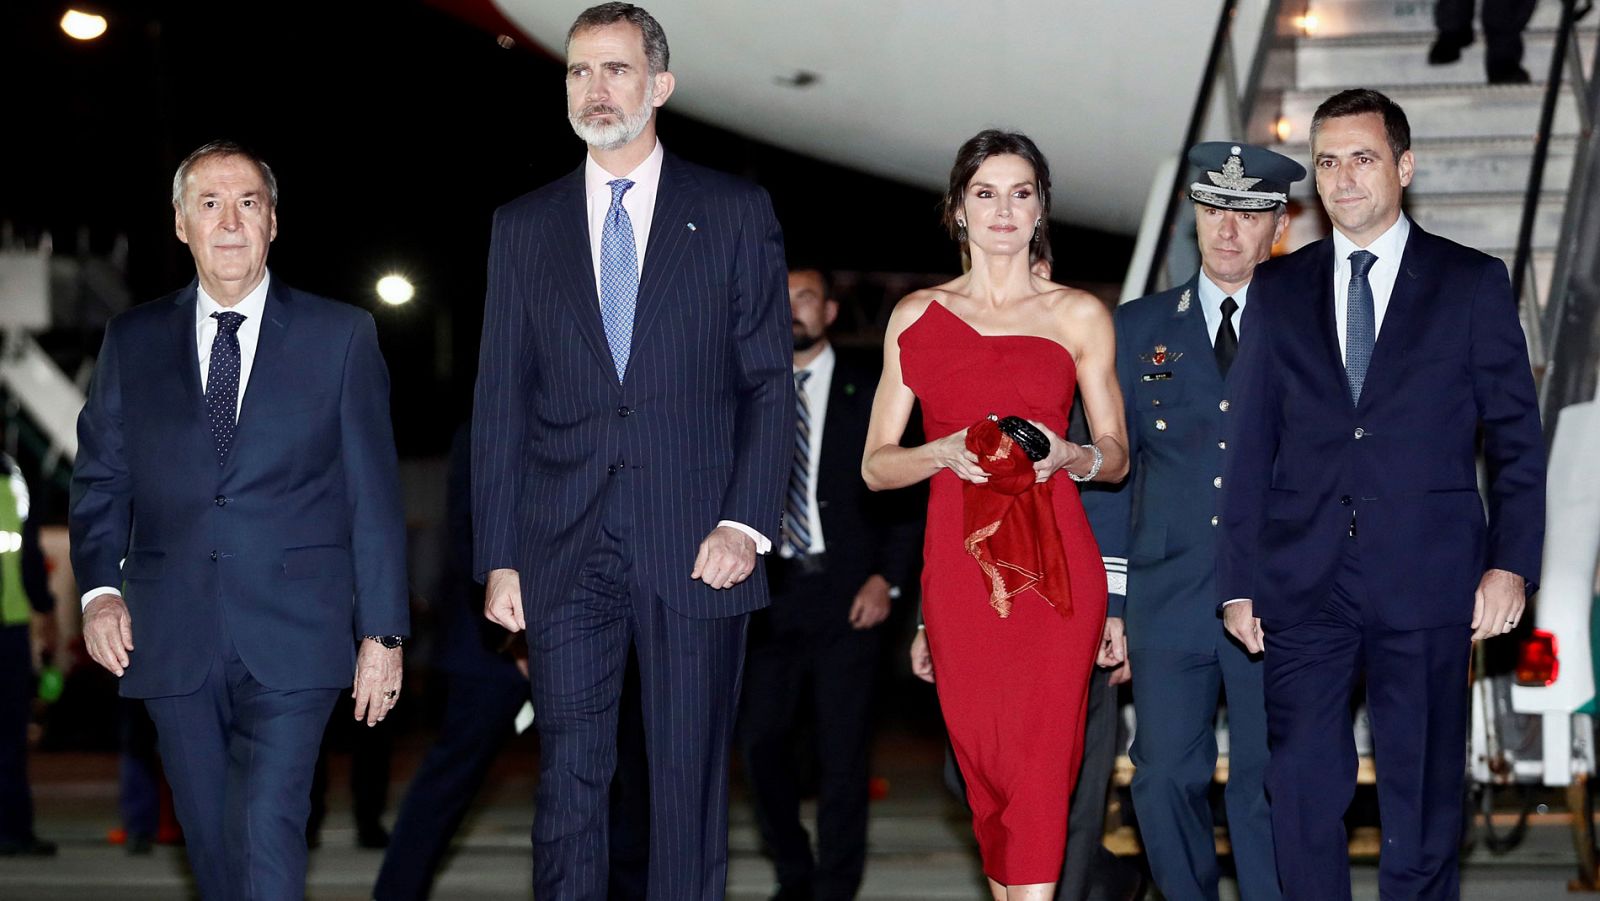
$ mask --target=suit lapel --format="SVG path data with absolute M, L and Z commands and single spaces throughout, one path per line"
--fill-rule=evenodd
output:
M 1186 351 L 1185 358 L 1194 357 L 1194 359 L 1181 359 L 1175 363 L 1175 367 L 1187 363 L 1187 368 L 1195 377 L 1206 381 L 1210 384 L 1220 385 L 1221 375 L 1216 363 L 1208 324 L 1204 315 L 1197 274 L 1183 289 L 1174 305 L 1172 317 L 1174 348 Z
M 1426 280 L 1428 256 L 1424 245 L 1430 236 L 1413 223 L 1403 252 L 1395 282 L 1377 339 L 1362 393 L 1363 402 L 1371 395 L 1375 386 L 1401 366 L 1403 350 L 1414 345 L 1412 335 L 1425 300 L 1421 292 Z
M 855 405 L 859 403 L 861 395 L 854 368 L 843 361 L 835 348 L 835 362 L 828 398 L 828 406 L 823 419 L 823 430 L 817 477 L 817 497 L 820 505 L 835 494 L 835 473 L 849 473 L 853 479 L 858 468 L 849 465 L 851 456 L 859 457 L 860 449 L 849 447 L 852 430 L 844 426 L 856 415 Z
M 665 303 L 669 280 L 677 271 L 679 262 L 695 238 L 696 230 L 691 229 L 696 213 L 694 179 L 685 166 L 673 155 L 665 153 L 638 293 L 630 359 L 637 359 L 645 338 Z
M 285 341 L 292 315 L 293 304 L 289 290 L 281 280 L 273 279 L 270 283 L 263 310 L 250 377 L 241 400 L 234 445 L 229 454 L 230 459 L 236 456 L 239 442 L 244 433 L 244 425 L 264 407 L 270 408 L 272 400 L 286 380 L 283 376 Z
M 606 375 L 615 379 L 615 369 L 600 314 L 598 289 L 595 280 L 585 192 L 584 165 L 561 181 L 554 202 L 554 212 L 547 227 L 547 238 L 553 249 L 551 257 L 557 261 L 558 293 L 572 315 L 580 333 Z
M 178 294 L 174 302 L 170 332 L 172 340 L 172 351 L 176 358 L 184 403 L 198 412 L 203 401 L 200 379 L 197 343 L 196 308 L 198 302 L 197 281 Z
M 1316 305 L 1307 317 L 1313 324 L 1313 339 L 1327 357 L 1348 398 L 1348 378 L 1344 367 L 1342 350 L 1335 321 L 1333 241 L 1331 237 L 1322 240 L 1312 254 L 1313 264 L 1306 275 L 1311 283 L 1303 288 L 1300 295 L 1311 300 Z

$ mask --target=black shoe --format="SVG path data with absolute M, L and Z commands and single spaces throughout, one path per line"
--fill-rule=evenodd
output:
M 1462 49 L 1471 45 L 1474 41 L 1474 33 L 1469 29 L 1461 32 L 1440 32 L 1429 51 L 1428 58 L 1429 65 L 1445 65 L 1459 61 Z
M 776 893 L 772 896 L 771 901 L 813 901 L 813 889 L 810 883 L 794 885 L 780 885 Z
M 1488 83 L 1493 84 L 1525 84 L 1530 83 L 1531 77 L 1528 71 L 1518 64 L 1512 63 L 1508 64 L 1490 64 L 1487 68 Z
M 375 823 L 358 825 L 357 832 L 357 846 L 363 849 L 374 850 L 384 850 L 390 845 L 390 836 L 388 832 L 381 824 Z
M 126 853 L 133 856 L 146 856 L 152 854 L 155 841 L 155 837 L 149 834 L 129 832 L 126 838 L 125 846 Z
M 0 857 L 51 857 L 56 855 L 58 849 L 55 843 L 42 840 L 35 836 L 19 842 L 0 842 Z

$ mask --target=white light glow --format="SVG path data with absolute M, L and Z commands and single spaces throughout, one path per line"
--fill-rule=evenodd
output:
M 379 297 L 385 303 L 398 306 L 406 303 L 412 300 L 415 294 L 414 286 L 405 278 L 399 275 L 387 275 L 377 281 L 376 290 Z
M 60 26 L 67 35 L 77 40 L 86 41 L 95 39 L 104 34 L 107 29 L 107 20 L 102 16 L 83 12 L 70 8 L 60 20 Z

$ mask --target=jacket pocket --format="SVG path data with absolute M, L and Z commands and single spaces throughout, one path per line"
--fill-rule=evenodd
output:
M 291 580 L 325 578 L 350 578 L 352 574 L 352 564 L 349 550 L 345 547 L 334 545 L 323 545 L 284 549 L 280 570 L 285 578 Z

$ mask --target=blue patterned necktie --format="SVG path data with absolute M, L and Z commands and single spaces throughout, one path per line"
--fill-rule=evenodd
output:
M 624 379 L 629 359 L 639 281 L 638 259 L 633 228 L 630 217 L 623 205 L 623 196 L 635 183 L 627 179 L 618 179 L 608 182 L 613 194 L 602 231 L 600 277 L 601 313 L 605 332 L 619 381 Z
M 792 465 L 788 486 L 784 519 L 784 540 L 791 554 L 797 557 L 809 554 L 812 542 L 809 491 L 810 480 L 811 412 L 805 386 L 811 375 L 809 369 L 795 373 L 797 417 Z
M 1367 250 L 1357 250 L 1350 255 L 1351 275 L 1347 291 L 1347 310 L 1345 360 L 1350 393 L 1353 403 L 1358 403 L 1371 359 L 1376 338 L 1374 297 L 1368 274 L 1378 257 Z
M 237 334 L 246 317 L 236 312 L 227 311 L 210 314 L 217 322 L 217 332 L 210 350 L 205 397 L 208 420 L 220 465 L 225 461 L 235 437 L 241 366 L 241 352 Z

